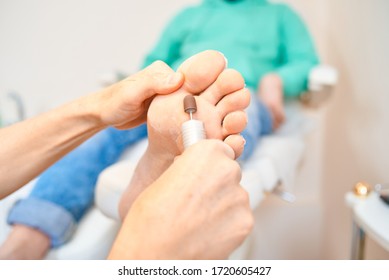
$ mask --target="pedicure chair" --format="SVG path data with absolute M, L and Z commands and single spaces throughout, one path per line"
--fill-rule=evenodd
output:
M 309 78 L 309 91 L 301 96 L 300 100 L 286 101 L 286 109 L 287 121 L 274 133 L 261 139 L 252 157 L 242 166 L 243 174 L 241 185 L 248 191 L 250 198 L 250 206 L 254 209 L 269 195 L 275 195 L 286 201 L 293 203 L 295 199 L 293 193 L 294 181 L 303 162 L 303 157 L 307 143 L 307 136 L 312 133 L 315 129 L 319 129 L 316 114 L 320 114 L 319 107 L 323 107 L 325 100 L 329 98 L 333 89 L 337 82 L 337 72 L 334 68 L 324 65 L 320 65 L 311 70 Z M 120 161 L 103 171 L 98 180 L 95 196 L 95 204 L 81 221 L 72 240 L 58 249 L 52 249 L 46 258 L 50 259 L 105 259 L 120 227 L 118 211 L 118 204 L 122 193 L 127 186 L 137 163 L 147 145 L 146 139 L 127 150 Z M 230 259 L 246 259 L 251 240 L 255 237 L 250 236 L 243 245 L 231 255 Z M 115 82 L 119 77 L 114 74 L 103 78 L 105 84 Z M 17 195 L 11 196 L 10 201 L 15 200 Z M 3 207 L 10 207 L 13 203 L 9 202 L 7 206 L 3 204 Z M 5 212 L 0 209 L 0 214 Z M 5 237 L 0 235 L 0 240 Z

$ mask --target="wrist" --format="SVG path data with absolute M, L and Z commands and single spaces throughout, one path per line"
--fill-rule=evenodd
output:
M 270 73 L 263 76 L 258 85 L 258 87 L 260 90 L 261 91 L 267 91 L 265 92 L 276 90 L 282 90 L 283 88 L 283 83 L 281 78 L 278 74 L 274 73 Z
M 283 84 L 282 80 L 280 76 L 274 73 L 270 73 L 263 77 L 260 82 L 259 87 L 259 95 L 266 101 L 267 98 L 270 102 L 273 100 L 277 102 L 278 102 L 283 99 Z
M 101 130 L 107 127 L 108 125 L 104 123 L 102 115 L 103 109 L 102 111 L 103 95 L 102 91 L 97 93 L 93 94 L 82 97 L 74 102 L 76 106 L 72 106 L 75 114 L 77 115 L 90 126 L 92 130 Z

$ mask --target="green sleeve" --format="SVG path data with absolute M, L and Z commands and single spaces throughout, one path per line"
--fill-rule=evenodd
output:
M 180 58 L 180 49 L 186 33 L 187 34 L 189 26 L 188 24 L 188 20 L 191 16 L 192 8 L 186 8 L 181 12 L 173 18 L 163 31 L 161 36 L 159 40 L 155 46 L 152 50 L 146 57 L 143 63 L 143 68 L 149 65 L 153 62 L 157 60 L 162 60 L 170 66 L 178 59 Z
M 306 26 L 300 17 L 286 5 L 280 5 L 281 11 L 281 23 L 280 27 L 281 37 L 281 42 L 282 64 L 276 71 L 280 76 L 283 82 L 285 95 L 288 96 L 296 96 L 306 91 L 308 78 L 310 70 L 316 65 L 318 64 L 318 59 L 312 39 Z

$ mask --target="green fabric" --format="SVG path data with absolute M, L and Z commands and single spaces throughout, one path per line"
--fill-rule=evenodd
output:
M 317 64 L 318 60 L 312 40 L 306 27 L 298 15 L 285 4 L 275 4 L 262 0 L 205 0 L 202 4 L 184 9 L 168 24 L 156 46 L 147 57 L 143 66 L 147 66 L 155 60 L 163 60 L 175 70 L 186 58 L 204 50 L 213 49 L 222 52 L 228 59 L 228 66 L 237 70 L 244 76 L 247 86 L 256 89 L 261 78 L 266 74 L 271 72 L 279 74 L 283 81 L 285 96 L 295 96 L 306 90 L 308 74 L 311 68 Z

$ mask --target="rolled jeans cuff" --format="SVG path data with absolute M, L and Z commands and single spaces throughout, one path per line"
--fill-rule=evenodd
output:
M 72 236 L 76 226 L 76 221 L 67 210 L 53 203 L 43 200 L 35 198 L 29 198 L 17 201 L 8 214 L 7 222 L 10 224 L 22 224 L 39 230 L 48 235 L 51 241 L 51 247 L 54 248 L 66 243 Z

